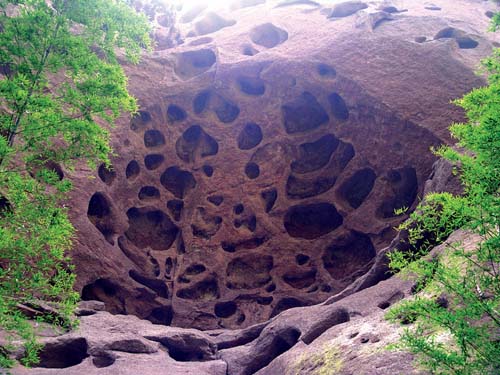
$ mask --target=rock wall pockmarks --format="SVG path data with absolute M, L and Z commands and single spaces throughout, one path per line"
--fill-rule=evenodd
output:
M 394 212 L 403 207 L 414 208 L 435 159 L 428 149 L 444 141 L 441 113 L 446 110 L 447 118 L 460 120 L 461 114 L 448 101 L 481 82 L 467 62 L 480 60 L 490 45 L 483 37 L 450 27 L 446 19 L 435 16 L 430 20 L 422 4 L 416 0 L 407 12 L 391 11 L 392 18 L 369 30 L 356 20 L 379 9 L 371 3 L 357 2 L 327 10 L 316 6 L 303 13 L 300 3 L 274 8 L 264 1 L 241 1 L 220 15 L 205 9 L 184 13 L 185 43 L 173 49 L 156 52 L 137 67 L 128 67 L 131 88 L 142 107 L 132 120 L 123 120 L 113 132 L 114 155 L 112 168 L 99 167 L 93 185 L 85 178 L 76 176 L 75 221 L 80 235 L 74 255 L 83 299 L 102 299 L 113 313 L 131 313 L 158 323 L 205 329 L 222 327 L 239 328 L 263 321 L 289 308 L 319 303 L 343 289 L 366 271 L 377 253 L 391 241 L 394 227 L 404 218 Z M 249 17 L 253 9 L 260 14 L 258 24 Z M 425 29 L 428 34 L 425 42 L 415 43 Z M 443 81 L 448 83 L 447 91 L 442 91 Z

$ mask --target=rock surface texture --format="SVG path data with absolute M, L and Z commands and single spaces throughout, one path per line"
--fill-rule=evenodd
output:
M 484 83 L 474 72 L 480 59 L 489 54 L 497 36 L 486 33 L 489 19 L 485 13 L 495 6 L 484 0 L 437 0 L 431 5 L 421 1 L 353 1 L 324 5 L 308 2 L 237 1 L 222 10 L 196 8 L 180 13 L 179 34 L 184 43 L 174 48 L 154 51 L 138 66 L 126 66 L 132 92 L 138 99 L 142 110 L 132 120 L 124 118 L 113 131 L 113 170 L 101 166 L 90 181 L 88 169 L 82 168 L 72 175 L 76 187 L 70 205 L 79 235 L 73 255 L 83 299 L 103 301 L 112 314 L 131 314 L 158 324 L 201 329 L 243 328 L 266 321 L 289 308 L 319 304 L 354 283 L 376 263 L 377 255 L 393 241 L 395 227 L 404 217 L 395 215 L 394 209 L 416 207 L 436 159 L 428 149 L 448 140 L 447 126 L 463 116 L 449 101 Z
M 78 235 L 73 255 L 77 274 L 77 285 L 84 301 L 76 313 L 82 316 L 79 330 L 65 334 L 44 332 L 40 366 L 34 369 L 16 368 L 12 374 L 208 374 L 212 375 L 289 374 L 418 374 L 408 353 L 383 351 L 398 335 L 401 329 L 383 320 L 385 309 L 411 294 L 412 282 L 389 278 L 386 253 L 406 246 L 404 232 L 396 236 L 393 228 L 407 217 L 393 211 L 405 207 L 413 210 L 425 193 L 436 191 L 462 192 L 452 166 L 432 154 L 429 147 L 448 142 L 448 124 L 462 119 L 462 113 L 449 102 L 485 82 L 475 72 L 478 62 L 500 43 L 497 35 L 486 32 L 495 4 L 481 0 L 308 1 L 236 0 L 221 10 L 199 5 L 181 12 L 175 29 L 173 19 L 146 1 L 138 5 L 157 26 L 155 52 L 145 57 L 140 66 L 125 65 L 133 94 L 139 99 L 140 111 L 133 119 L 123 117 L 112 133 L 114 152 L 111 170 L 102 165 L 95 172 L 83 167 L 60 173 L 74 181 L 75 189 L 69 204 Z M 450 241 L 468 238 L 459 231 Z
M 223 329 L 204 331 L 153 324 L 130 315 L 113 315 L 102 310 L 102 303 L 84 300 L 78 312 L 82 314 L 79 329 L 62 335 L 47 330 L 40 341 L 45 345 L 41 352 L 41 362 L 36 368 L 30 369 L 19 367 L 13 368 L 12 375 L 113 375 L 152 374 L 247 375 L 256 374 L 265 375 L 288 374 L 294 375 L 325 374 L 349 375 L 353 374 L 374 375 L 426 375 L 414 366 L 413 357 L 404 351 L 387 351 L 387 345 L 396 341 L 404 327 L 387 322 L 383 317 L 387 309 L 404 298 L 411 296 L 414 282 L 394 277 L 346 297 L 339 301 L 312 306 L 292 308 L 265 322 L 242 329 L 234 330 Z M 432 253 L 440 253 L 448 243 L 463 242 L 465 249 L 473 249 L 479 238 L 458 230 L 451 235 L 448 241 L 434 249 Z M 18 352 L 18 358 L 22 357 L 22 352 Z

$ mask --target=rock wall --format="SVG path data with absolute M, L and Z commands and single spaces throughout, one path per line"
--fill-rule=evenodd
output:
M 479 61 L 490 52 L 496 35 L 485 35 L 492 5 L 482 0 L 437 1 L 432 5 L 415 0 L 387 2 L 349 2 L 327 7 L 311 1 L 274 2 L 241 0 L 218 12 L 200 7 L 182 12 L 180 19 L 180 46 L 163 50 L 162 44 L 138 66 L 126 66 L 131 88 L 142 108 L 132 120 L 124 118 L 112 132 L 115 152 L 111 171 L 100 165 L 93 181 L 84 167 L 74 173 L 75 189 L 70 205 L 79 234 L 74 256 L 83 299 L 104 301 L 110 312 L 133 314 L 156 323 L 205 329 L 246 327 L 269 319 L 289 308 L 316 304 L 343 290 L 368 270 L 377 254 L 392 241 L 395 226 L 406 216 L 394 214 L 395 209 L 416 207 L 435 158 L 428 149 L 448 140 L 446 130 L 452 120 L 461 120 L 461 114 L 449 101 L 485 82 L 473 73 Z

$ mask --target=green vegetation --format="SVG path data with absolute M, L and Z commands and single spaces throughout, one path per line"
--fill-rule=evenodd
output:
M 463 196 L 455 196 L 445 193 L 429 195 L 419 208 L 401 228 L 408 231 L 410 240 L 416 252 L 397 252 L 391 255 L 391 266 L 394 270 L 417 276 L 417 293 L 413 298 L 398 305 L 389 312 L 388 318 L 413 324 L 402 336 L 398 347 L 415 353 L 424 366 L 434 374 L 500 374 L 500 107 L 500 51 L 496 50 L 491 57 L 483 62 L 484 72 L 488 75 L 489 85 L 472 91 L 456 103 L 466 111 L 469 122 L 451 125 L 451 134 L 459 141 L 455 147 L 444 147 L 436 151 L 437 154 L 455 163 L 459 168 L 465 192 Z M 434 243 L 443 241 L 456 228 L 463 228 L 480 239 L 474 249 L 461 243 L 451 244 L 440 253 L 426 255 Z M 500 14 L 493 18 L 493 32 L 500 27 Z
M 109 163 L 109 129 L 122 112 L 135 113 L 137 104 L 127 91 L 127 80 L 117 60 L 122 56 L 132 63 L 138 62 L 141 50 L 149 47 L 149 26 L 146 18 L 136 13 L 124 0 L 24 0 L 14 1 L 0 0 L 0 73 L 0 142 L 0 327 L 23 338 L 26 342 L 26 355 L 23 361 L 26 366 L 35 363 L 38 346 L 35 342 L 33 328 L 15 305 L 34 303 L 38 300 L 51 301 L 58 304 L 60 317 L 46 316 L 53 323 L 66 326 L 72 324 L 70 317 L 79 296 L 73 291 L 74 276 L 68 255 L 75 231 L 68 218 L 68 208 L 63 204 L 72 183 L 63 178 L 61 165 L 70 170 L 78 162 L 86 162 L 93 168 L 97 162 Z M 0 351 L 0 367 L 7 367 L 13 363 Z

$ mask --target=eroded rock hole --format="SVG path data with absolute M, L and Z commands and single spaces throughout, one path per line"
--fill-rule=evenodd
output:
M 216 56 L 214 52 L 210 49 L 199 49 L 201 50 L 183 52 L 177 56 L 177 60 L 175 65 L 174 70 L 177 75 L 183 79 L 188 79 L 201 74 L 205 72 L 213 66 L 216 62 Z
M 329 65 L 327 64 L 321 63 L 317 65 L 317 72 L 321 77 L 328 78 L 335 78 L 337 74 L 335 69 Z
M 137 114 L 132 118 L 130 126 L 131 130 L 138 132 L 146 128 L 151 121 L 152 121 L 152 117 L 150 113 L 146 111 L 142 110 L 139 110 Z
M 263 80 L 257 77 L 241 76 L 237 78 L 237 83 L 240 90 L 244 93 L 253 96 L 260 96 L 264 94 L 266 89 L 265 85 Z
M 193 221 L 191 225 L 193 236 L 206 239 L 209 239 L 216 234 L 219 230 L 221 226 L 222 222 L 222 217 L 214 215 L 209 214 L 206 209 L 202 207 L 198 207 Z
M 135 179 L 140 173 L 140 167 L 137 161 L 133 160 L 127 164 L 126 171 L 126 178 L 129 179 Z
M 239 134 L 237 139 L 238 147 L 242 150 L 248 150 L 253 148 L 257 146 L 262 142 L 263 136 L 262 131 L 260 126 L 254 123 L 248 123 Z
M 227 287 L 231 289 L 250 289 L 259 288 L 271 281 L 270 271 L 273 269 L 273 256 L 253 254 L 249 254 L 232 260 L 228 265 L 226 270 L 227 278 Z
M 240 110 L 238 106 L 230 101 L 221 97 L 219 97 L 215 105 L 214 110 L 219 120 L 223 123 L 230 123 L 236 120 L 240 113 Z
M 162 307 L 157 307 L 153 309 L 149 315 L 147 316 L 147 320 L 151 321 L 154 324 L 171 325 L 171 324 L 173 317 L 173 311 L 171 306 L 160 306 Z
M 237 22 L 233 20 L 227 20 L 223 18 L 214 12 L 210 12 L 204 16 L 205 17 L 198 21 L 194 25 L 197 35 L 204 35 L 212 33 L 217 31 L 223 28 L 228 27 L 233 25 Z
M 316 141 L 308 143 L 301 144 L 299 148 L 299 156 L 291 165 L 292 171 L 296 173 L 306 173 L 316 171 L 326 166 L 330 160 L 333 153 L 337 148 L 339 144 L 339 140 L 332 134 L 327 134 Z
M 98 169 L 98 174 L 100 178 L 105 184 L 110 185 L 112 184 L 116 177 L 116 173 L 112 166 L 108 167 L 105 164 L 101 164 Z
M 244 55 L 249 56 L 253 56 L 259 53 L 259 51 L 250 45 L 245 45 L 241 47 L 243 48 L 242 49 L 241 53 Z
M 297 254 L 295 258 L 298 265 L 303 265 L 307 263 L 310 259 L 310 257 L 304 254 Z
M 88 208 L 87 215 L 89 219 L 94 225 L 103 235 L 108 243 L 114 246 L 114 241 L 113 237 L 115 233 L 114 226 L 114 221 L 112 217 L 111 210 L 111 206 L 108 200 L 104 194 L 100 192 L 96 192 L 91 198 L 89 202 Z
M 356 13 L 361 10 L 368 8 L 368 4 L 358 1 L 346 1 L 348 2 L 341 3 L 334 6 L 328 18 L 341 18 L 350 16 Z
M 150 154 L 145 156 L 144 163 L 145 165 L 148 170 L 154 170 L 160 167 L 164 161 L 164 156 L 160 154 Z
M 329 121 L 329 117 L 324 109 L 313 95 L 308 92 L 304 92 L 299 97 L 292 101 L 283 105 L 282 110 L 284 118 L 284 125 L 288 134 L 292 134 L 310 131 L 317 128 L 323 124 L 327 123 Z
M 114 364 L 116 359 L 115 358 L 112 354 L 104 352 L 103 352 L 96 355 L 93 355 L 92 362 L 95 367 L 99 368 L 103 368 L 108 367 Z
M 411 167 L 405 167 L 403 168 L 389 171 L 387 175 L 387 179 L 390 185 L 391 196 L 386 198 L 378 210 L 378 215 L 384 218 L 390 218 L 396 216 L 395 211 L 404 208 L 409 208 L 413 205 L 418 193 L 418 181 L 415 169 Z
M 66 368 L 78 365 L 88 356 L 87 352 L 88 346 L 86 339 L 82 338 L 67 338 L 63 340 L 45 344 L 39 353 L 39 362 L 36 367 L 47 368 Z
M 479 44 L 477 41 L 469 37 L 465 36 L 464 37 L 460 37 L 456 38 L 457 43 L 460 49 L 472 49 L 476 48 Z
M 191 287 L 182 289 L 177 291 L 176 296 L 182 299 L 196 300 L 201 301 L 209 301 L 218 299 L 220 297 L 219 292 L 217 281 L 215 278 L 210 277 L 203 280 L 192 285 Z
M 253 237 L 249 239 L 233 242 L 224 241 L 220 244 L 224 251 L 232 253 L 239 250 L 243 250 L 254 249 L 260 246 L 269 239 L 261 236 L 256 236 L 258 237 Z
M 3 217 L 12 211 L 12 207 L 10 203 L 7 198 L 1 195 L 0 196 L 0 217 Z
M 226 318 L 230 317 L 235 314 L 237 310 L 237 307 L 236 303 L 232 301 L 227 301 L 229 302 L 220 302 L 216 304 L 214 308 L 214 312 L 216 316 L 222 318 Z
M 316 273 L 317 273 L 315 269 L 304 271 L 295 271 L 289 272 L 283 275 L 283 280 L 289 285 L 296 289 L 303 289 L 309 287 L 315 283 L 316 279 Z
M 245 168 L 245 172 L 246 176 L 250 179 L 254 179 L 260 176 L 260 170 L 259 166 L 255 163 L 251 162 L 247 164 Z
M 240 204 L 235 205 L 233 208 L 233 212 L 237 215 L 239 215 L 243 213 L 245 208 L 243 204 L 240 203 Z
M 175 199 L 167 202 L 167 207 L 169 211 L 173 217 L 175 221 L 179 221 L 181 219 L 182 211 L 184 207 L 184 202 L 181 200 Z
M 188 128 L 176 142 L 176 152 L 179 158 L 185 162 L 195 162 L 198 158 L 202 158 L 218 154 L 219 144 L 198 125 L 195 125 Z
M 252 41 L 256 44 L 260 45 L 267 48 L 272 48 L 284 42 L 288 39 L 288 35 L 287 31 L 275 26 L 271 23 L 267 23 L 254 27 L 250 32 L 250 37 Z
M 215 195 L 207 197 L 207 201 L 208 201 L 214 205 L 216 206 L 220 206 L 223 202 L 224 201 L 224 197 L 220 195 Z
M 140 190 L 138 194 L 138 198 L 141 200 L 152 200 L 159 199 L 160 197 L 160 192 L 156 187 L 152 186 L 145 186 L 140 189 Z
M 212 177 L 214 172 L 214 170 L 212 166 L 208 165 L 204 165 L 202 168 L 202 169 L 204 173 L 207 177 Z
M 361 269 L 369 262 L 373 259 L 376 254 L 375 249 L 370 239 L 367 235 L 357 232 L 352 232 L 344 237 L 337 239 L 326 249 L 322 259 L 325 268 L 335 280 L 342 280 L 350 277 Z
M 57 180 L 61 181 L 64 177 L 64 173 L 61 166 L 57 163 L 52 160 L 36 160 L 35 162 L 29 163 L 27 167 L 31 176 L 32 177 L 40 181 L 42 180 L 41 173 L 48 171 L 54 173 Z M 99 177 L 102 174 L 99 174 L 100 170 L 98 171 Z M 110 185 L 112 181 L 108 180 Z
M 193 100 L 193 109 L 196 114 L 199 114 L 203 112 L 207 107 L 210 100 L 211 94 L 211 93 L 208 89 L 197 94 Z
M 307 304 L 295 298 L 291 297 L 286 297 L 278 301 L 278 302 L 273 309 L 271 313 L 270 318 L 276 316 L 282 312 L 291 308 L 306 306 Z
M 179 230 L 177 227 L 164 212 L 152 207 L 146 207 L 138 208 L 134 207 L 127 210 L 127 215 L 129 222 L 129 227 L 125 233 L 126 237 L 136 246 L 140 248 L 150 247 L 154 250 L 166 250 L 170 248 L 176 238 Z
M 313 203 L 315 204 L 302 205 L 298 205 L 290 207 L 285 215 L 284 222 L 285 228 L 290 236 L 298 238 L 311 239 L 317 238 L 332 231 L 341 226 L 343 222 L 343 218 L 337 211 L 334 205 L 327 203 Z
M 150 148 L 157 147 L 161 146 L 165 144 L 165 138 L 163 134 L 158 130 L 154 129 L 150 129 L 145 132 L 144 137 L 144 143 L 146 147 Z
M 343 98 L 337 93 L 331 93 L 328 97 L 329 105 L 330 103 L 330 108 L 332 113 L 335 118 L 342 121 L 346 121 L 349 117 L 349 111 L 345 102 Z
M 124 314 L 125 312 L 124 304 L 120 296 L 120 289 L 118 285 L 114 282 L 110 280 L 105 278 L 101 278 L 92 283 L 85 285 L 82 290 L 81 296 L 83 300 L 94 300 L 101 301 L 105 303 L 108 311 L 114 314 Z
M 370 193 L 373 188 L 376 179 L 376 175 L 374 171 L 370 168 L 365 168 L 360 170 L 359 170 L 346 181 L 342 185 L 339 189 L 340 194 L 349 204 L 353 208 L 357 208 L 361 206 L 361 205 Z
M 167 113 L 168 120 L 171 122 L 179 122 L 184 120 L 187 118 L 187 114 L 185 110 L 181 107 L 177 105 L 173 104 L 172 104 L 168 106 Z
M 182 199 L 192 190 L 196 187 L 197 183 L 194 177 L 190 172 L 183 170 L 176 166 L 174 166 L 166 169 L 164 173 L 161 176 L 160 181 L 164 188 L 171 192 L 176 198 Z
M 265 212 L 268 213 L 272 210 L 274 206 L 278 196 L 278 193 L 276 188 L 271 188 L 273 189 L 266 190 L 261 192 L 261 198 L 262 198 L 264 202 Z

